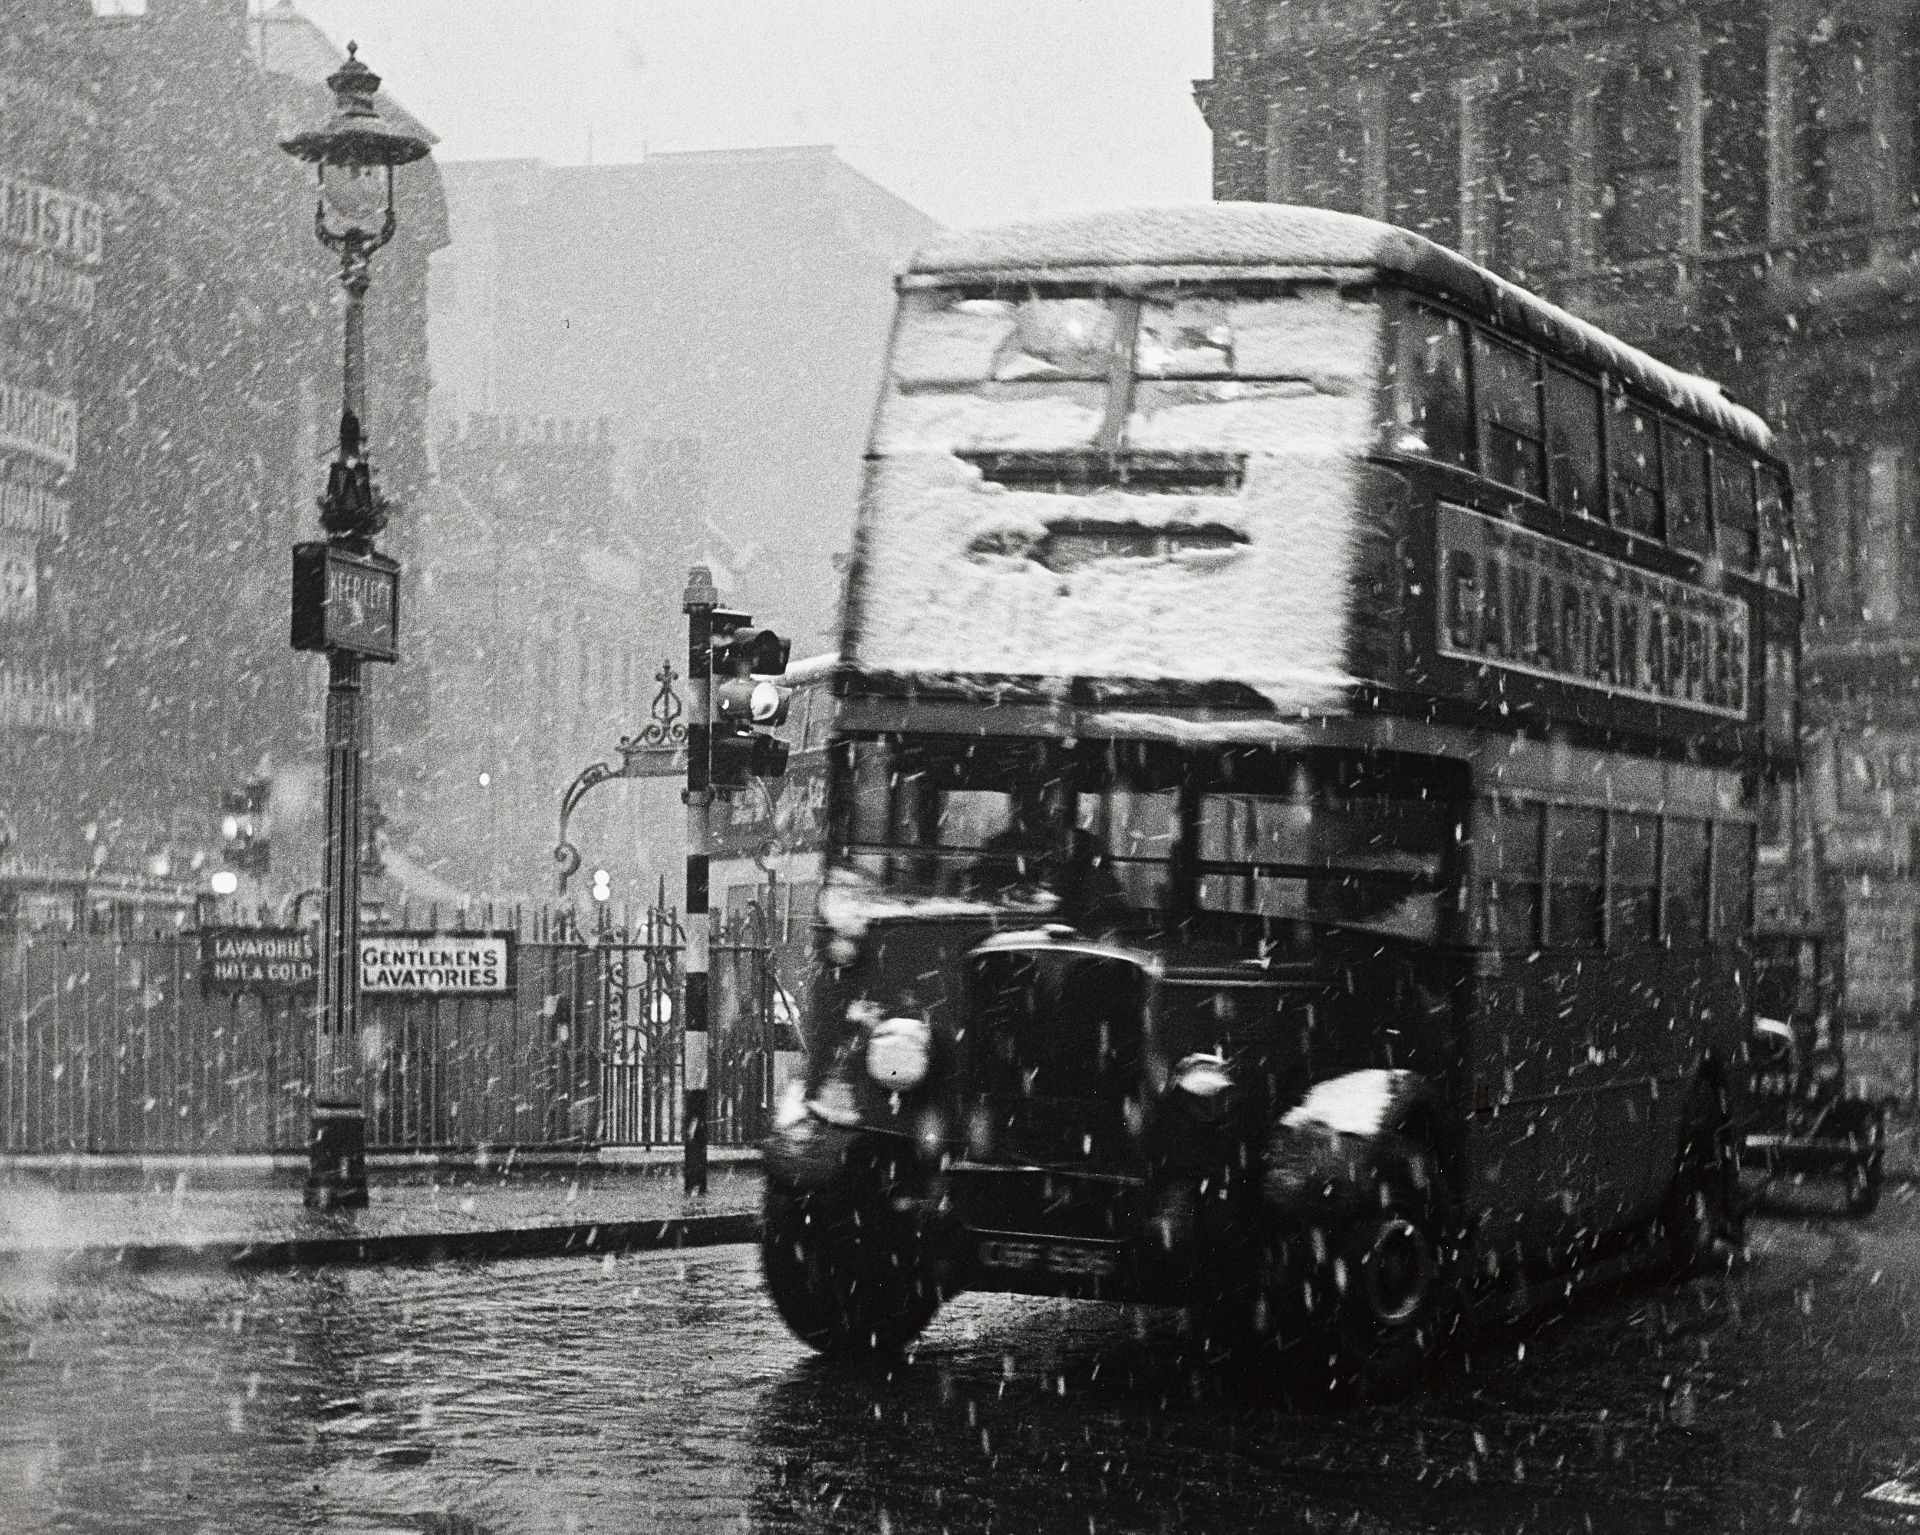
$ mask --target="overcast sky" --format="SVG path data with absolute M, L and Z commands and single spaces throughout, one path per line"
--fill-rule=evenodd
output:
M 398 97 L 442 138 L 437 153 L 450 160 L 526 157 L 569 163 L 628 161 L 650 152 L 808 143 L 833 143 L 848 161 L 941 222 L 965 225 L 1069 208 L 1203 201 L 1209 197 L 1209 139 L 1191 95 L 1191 80 L 1211 74 L 1210 0 L 296 0 L 339 45 L 352 39 Z

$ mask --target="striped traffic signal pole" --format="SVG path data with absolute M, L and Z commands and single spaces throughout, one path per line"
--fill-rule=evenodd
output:
M 684 1192 L 704 1195 L 707 1184 L 707 1112 L 709 1044 L 709 850 L 712 621 L 718 597 L 709 568 L 697 565 L 691 569 L 682 605 L 688 617 L 688 667 L 686 921 L 683 1020 L 683 1086 Z

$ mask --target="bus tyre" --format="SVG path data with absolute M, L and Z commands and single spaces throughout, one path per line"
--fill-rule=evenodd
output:
M 1870 1215 L 1879 1205 L 1884 1179 L 1885 1125 L 1884 1111 L 1878 1104 L 1856 1103 L 1841 1106 L 1849 1111 L 1845 1122 L 1845 1133 L 1852 1151 L 1852 1158 L 1847 1167 L 1845 1187 L 1845 1208 L 1849 1215 L 1859 1217 Z
M 1360 1208 L 1336 1235 L 1327 1291 L 1332 1311 L 1327 1339 L 1332 1391 L 1356 1401 L 1396 1393 L 1410 1386 L 1445 1340 L 1455 1319 L 1458 1242 L 1452 1237 L 1447 1196 L 1430 1153 L 1410 1145 L 1383 1144 Z
M 1661 1236 L 1668 1265 L 1679 1276 L 1701 1272 L 1713 1260 L 1720 1238 L 1732 1230 L 1733 1196 L 1737 1174 L 1733 1137 L 1724 1105 L 1717 1090 L 1703 1088 L 1697 1091 L 1683 1124 L 1675 1170 L 1660 1214 Z
M 940 1293 L 919 1227 L 911 1214 L 895 1207 L 884 1184 L 803 1192 L 769 1182 L 765 1199 L 761 1266 L 772 1301 L 791 1331 L 808 1345 L 828 1355 L 893 1354 L 913 1342 L 939 1309 Z

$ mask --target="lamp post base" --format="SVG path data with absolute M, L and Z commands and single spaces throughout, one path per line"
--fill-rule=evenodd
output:
M 303 1200 L 307 1208 L 322 1211 L 367 1208 L 369 1200 L 365 1158 L 366 1132 L 364 1112 L 357 1106 L 314 1105 L 309 1130 L 309 1165 Z

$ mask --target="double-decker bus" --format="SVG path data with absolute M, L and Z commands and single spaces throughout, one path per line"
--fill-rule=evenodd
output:
M 1186 1304 L 1216 1341 L 1366 1390 L 1398 1384 L 1434 1348 L 1476 1286 L 1513 1285 L 1542 1266 L 1634 1250 L 1697 1264 L 1730 1222 L 1749 1000 L 1756 805 L 1793 771 L 1799 609 L 1785 472 L 1766 425 L 1708 381 L 1672 369 L 1411 232 L 1322 209 L 1226 204 L 1047 221 L 939 238 L 903 274 L 846 593 L 808 1070 L 768 1145 L 764 1267 L 773 1301 L 797 1335 L 828 1352 L 901 1347 L 954 1291 L 972 1288 Z

